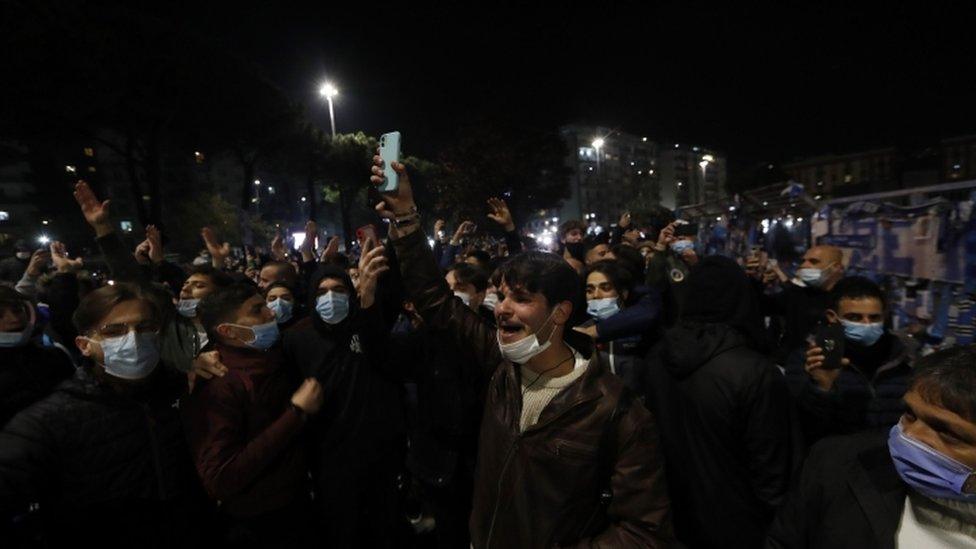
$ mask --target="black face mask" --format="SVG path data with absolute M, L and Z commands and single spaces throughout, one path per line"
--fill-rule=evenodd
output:
M 582 262 L 585 260 L 585 250 L 584 245 L 581 241 L 576 243 L 565 243 L 565 247 L 569 252 L 572 257 Z

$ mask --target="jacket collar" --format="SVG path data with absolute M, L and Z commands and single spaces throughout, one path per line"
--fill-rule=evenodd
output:
M 262 351 L 249 348 L 236 347 L 220 343 L 216 343 L 215 348 L 219 352 L 221 361 L 229 368 L 240 369 L 263 370 L 273 369 L 278 363 L 279 353 L 277 344 L 267 351 Z
M 529 432 L 542 428 L 569 410 L 580 404 L 600 398 L 604 394 L 599 382 L 606 370 L 606 366 L 600 358 L 600 354 L 591 348 L 575 350 L 585 356 L 589 352 L 589 361 L 585 371 L 578 380 L 572 383 L 559 393 L 553 399 L 544 409 L 537 423 L 525 430 Z M 521 416 L 522 400 L 522 390 L 513 364 L 508 362 L 506 375 L 513 391 L 513 397 L 517 394 L 517 398 L 509 398 L 507 404 L 510 408 L 511 416 L 515 421 L 515 428 L 518 429 L 518 421 Z
M 886 445 L 879 444 L 860 453 L 855 463 L 848 483 L 870 525 L 879 547 L 894 549 L 896 536 L 906 497 L 906 488 L 896 472 Z

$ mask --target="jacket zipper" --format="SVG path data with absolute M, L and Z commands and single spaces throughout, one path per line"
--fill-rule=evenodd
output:
M 595 399 L 593 398 L 585 398 L 572 403 L 559 415 L 552 418 L 544 424 L 537 424 L 518 434 L 508 452 L 497 482 L 495 502 L 486 542 L 485 549 L 490 549 L 497 516 L 501 503 L 501 491 L 504 478 L 511 461 L 524 435 L 532 431 L 535 431 L 547 426 L 567 413 L 582 404 Z
M 519 434 L 513 442 L 509 450 L 498 479 L 496 491 L 495 502 L 485 546 L 486 549 L 490 549 L 494 529 L 497 516 L 501 502 L 501 496 L 502 482 L 512 459 L 523 435 Z
M 144 404 L 142 406 L 148 429 L 151 447 L 152 456 L 157 482 L 157 486 L 161 500 L 167 499 L 161 464 L 159 457 L 159 450 L 158 441 L 154 429 L 155 421 L 152 417 L 148 405 Z

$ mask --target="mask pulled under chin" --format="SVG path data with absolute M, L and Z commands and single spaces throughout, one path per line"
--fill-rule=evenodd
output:
M 517 341 L 506 344 L 501 341 L 500 336 L 500 331 L 495 332 L 500 351 L 504 359 L 517 364 L 524 364 L 539 354 L 543 352 L 551 346 L 551 340 L 555 330 L 553 329 L 545 343 L 540 343 L 537 336 L 538 331 L 527 336 Z M 546 325 L 550 320 L 555 311 L 555 308 L 543 323 L 539 330 Z

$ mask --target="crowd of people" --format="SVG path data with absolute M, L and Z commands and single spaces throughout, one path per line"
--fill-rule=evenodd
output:
M 109 205 L 80 180 L 73 193 L 109 270 L 96 277 L 58 241 L 36 252 L 21 244 L 0 268 L 0 539 L 5 547 L 123 546 L 130 547 L 398 547 L 463 548 L 598 547 L 772 547 L 777 548 L 976 547 L 976 346 L 955 347 L 922 357 L 891 330 L 886 292 L 869 278 L 847 275 L 839 249 L 813 245 L 796 266 L 776 265 L 758 248 L 741 258 L 702 254 L 695 220 L 673 219 L 640 226 L 626 212 L 609 232 L 591 235 L 582 221 L 563 222 L 554 250 L 543 250 L 520 233 L 504 200 L 487 203 L 488 232 L 465 220 L 449 236 L 444 220 L 435 220 L 431 246 L 404 165 L 394 164 L 400 184 L 376 205 L 384 239 L 367 234 L 346 251 L 337 236 L 325 242 L 311 221 L 298 251 L 276 237 L 267 249 L 233 249 L 208 228 L 200 230 L 206 251 L 182 265 L 165 259 L 162 231 L 150 225 L 133 251 L 115 228 Z M 384 163 L 375 156 L 370 184 L 383 184 Z

